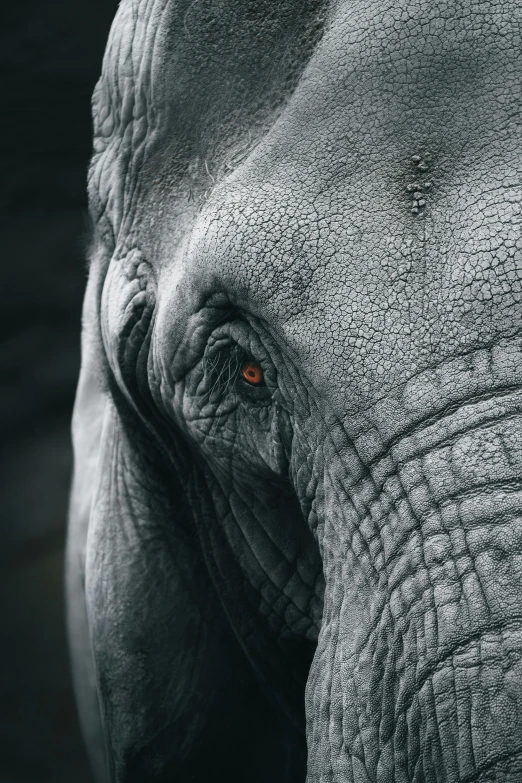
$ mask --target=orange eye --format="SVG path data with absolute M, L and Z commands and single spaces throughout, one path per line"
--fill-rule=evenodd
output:
M 260 385 L 263 381 L 263 373 L 260 366 L 256 363 L 251 361 L 248 361 L 243 364 L 241 368 L 241 372 L 243 379 L 252 385 L 256 386 Z

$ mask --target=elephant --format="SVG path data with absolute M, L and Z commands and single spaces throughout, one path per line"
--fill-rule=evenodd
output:
M 512 0 L 122 0 L 111 30 L 93 102 L 94 140 L 88 182 L 91 223 L 88 278 L 82 321 L 82 363 L 73 418 L 74 468 L 66 558 L 68 628 L 79 714 L 97 780 L 118 783 L 221 780 L 230 783 L 522 783 L 522 4 Z

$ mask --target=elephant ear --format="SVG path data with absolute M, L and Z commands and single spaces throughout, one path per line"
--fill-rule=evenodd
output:
M 72 430 L 74 451 L 74 473 L 69 508 L 65 571 L 68 635 L 75 691 L 81 726 L 96 780 L 104 782 L 108 780 L 105 746 L 88 623 L 85 595 L 85 564 L 88 531 L 99 459 L 100 445 L 107 400 L 101 392 L 97 367 L 99 363 L 99 352 L 96 345 L 96 297 L 99 283 L 92 269 L 83 306 L 82 365 L 76 396 Z
M 210 582 L 183 487 L 183 478 L 126 401 L 100 388 L 99 349 L 89 303 L 96 295 L 94 279 L 85 299 L 83 361 L 74 419 L 75 473 L 71 503 L 67 563 L 68 610 L 71 647 L 81 721 L 98 779 L 128 783 L 154 781 L 196 781 L 291 780 L 297 769 L 293 753 L 303 753 L 294 730 L 277 723 L 226 620 Z M 176 446 L 189 469 L 191 457 L 179 442 Z

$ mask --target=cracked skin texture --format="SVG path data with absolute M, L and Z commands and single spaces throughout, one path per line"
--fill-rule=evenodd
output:
M 69 625 L 80 713 L 99 781 L 305 781 L 309 783 L 519 783 L 522 779 L 522 542 L 521 138 L 522 8 L 518 3 L 462 0 L 315 3 L 123 1 L 115 21 L 94 100 L 95 140 L 88 186 L 95 229 L 83 324 L 83 362 L 73 426 L 76 458 L 68 552 Z M 264 383 L 253 389 L 237 373 L 244 359 L 260 365 Z

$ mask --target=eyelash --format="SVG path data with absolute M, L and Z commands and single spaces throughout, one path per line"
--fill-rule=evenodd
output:
M 226 396 L 235 384 L 239 372 L 240 360 L 237 350 L 221 350 L 216 353 L 214 357 L 208 358 L 206 370 L 209 375 L 213 379 L 211 388 L 208 394 L 210 399 L 214 392 L 219 389 L 222 396 Z M 223 354 L 225 354 L 225 358 L 223 360 Z

